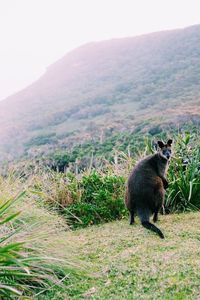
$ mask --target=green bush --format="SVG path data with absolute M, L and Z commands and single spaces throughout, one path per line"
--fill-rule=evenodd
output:
M 79 200 L 75 202 L 65 209 L 66 216 L 69 222 L 75 227 L 84 227 L 92 224 L 96 224 L 122 218 L 126 213 L 123 200 L 124 194 L 124 179 L 122 176 L 110 175 L 102 175 L 95 171 L 94 170 L 91 174 L 83 176 L 80 182 L 81 196 Z

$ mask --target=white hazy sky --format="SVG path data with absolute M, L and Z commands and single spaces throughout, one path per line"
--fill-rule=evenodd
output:
M 26 86 L 38 78 L 45 70 L 47 66 L 63 56 L 72 49 L 77 47 L 82 44 L 92 41 L 137 35 L 150 32 L 184 27 L 196 24 L 200 24 L 200 0 L 0 0 L 0 100 Z

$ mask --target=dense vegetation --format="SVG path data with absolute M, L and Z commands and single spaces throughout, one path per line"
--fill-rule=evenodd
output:
M 139 139 L 135 136 L 134 145 L 128 145 L 128 153 L 118 150 L 113 151 L 114 158 L 111 154 L 108 161 L 101 155 L 96 157 L 96 167 L 93 162 L 94 157 L 89 158 L 85 166 L 85 160 L 82 161 L 79 155 L 75 162 L 70 164 L 65 155 L 59 156 L 59 160 L 54 160 L 54 164 L 48 160 L 38 161 L 36 165 L 27 165 L 27 170 L 23 165 L 21 175 L 26 177 L 33 173 L 36 173 L 33 190 L 37 201 L 44 204 L 51 209 L 55 210 L 65 216 L 67 223 L 73 227 L 83 227 L 126 217 L 127 212 L 124 206 L 124 197 L 125 185 L 129 172 L 138 159 L 155 151 L 154 144 L 158 137 Z M 194 128 L 191 132 L 187 131 L 174 135 L 173 155 L 168 172 L 168 179 L 170 183 L 166 196 L 165 209 L 167 213 L 172 212 L 180 212 L 200 209 L 200 176 L 199 172 L 200 168 L 200 143 L 198 130 Z M 136 150 L 131 152 L 132 147 Z M 108 155 L 107 150 L 104 154 Z M 82 149 L 80 149 L 80 154 L 82 153 Z
M 88 44 L 73 51 L 47 69 L 43 77 L 25 90 L 5 100 L 0 103 L 0 160 L 10 160 L 14 157 L 25 154 L 30 157 L 56 150 L 68 149 L 77 144 L 94 141 L 104 143 L 107 138 L 112 138 L 113 134 L 120 134 L 127 131 L 141 133 L 147 132 L 154 134 L 174 126 L 178 127 L 186 123 L 194 123 L 198 126 L 200 117 L 199 105 L 200 93 L 199 88 L 200 56 L 199 52 L 200 44 L 200 25 L 187 28 L 186 29 L 161 32 L 138 37 L 119 39 Z

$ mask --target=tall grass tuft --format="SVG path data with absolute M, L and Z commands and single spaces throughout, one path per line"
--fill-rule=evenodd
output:
M 186 133 L 177 135 L 174 145 L 174 157 L 170 163 L 170 167 L 168 171 L 168 177 L 170 184 L 166 197 L 166 201 L 165 205 L 167 210 L 170 212 L 180 212 L 200 209 L 200 140 L 197 134 L 186 132 Z
M 24 242 L 17 242 L 15 241 L 20 229 L 14 222 L 15 218 L 21 213 L 17 212 L 11 213 L 11 206 L 25 196 L 25 192 L 22 192 L 16 197 L 3 202 L 0 206 L 0 299 L 12 299 L 21 296 L 34 296 L 44 292 L 54 285 L 60 285 L 59 280 L 56 274 L 56 266 L 54 266 L 55 260 L 52 264 L 52 258 L 46 258 L 38 256 L 31 248 L 26 246 Z

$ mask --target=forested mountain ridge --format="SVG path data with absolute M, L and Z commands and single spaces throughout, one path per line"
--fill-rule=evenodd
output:
M 32 155 L 41 151 L 45 152 L 50 149 L 70 147 L 76 143 L 96 138 L 102 139 L 106 136 L 118 131 L 155 131 L 170 124 L 180 126 L 185 123 L 191 122 L 199 124 L 200 120 L 200 24 L 188 28 L 155 33 L 134 37 L 111 40 L 87 44 L 72 51 L 55 63 L 48 67 L 46 73 L 36 82 L 22 91 L 0 102 L 0 148 L 1 160 L 14 158 L 26 152 Z

